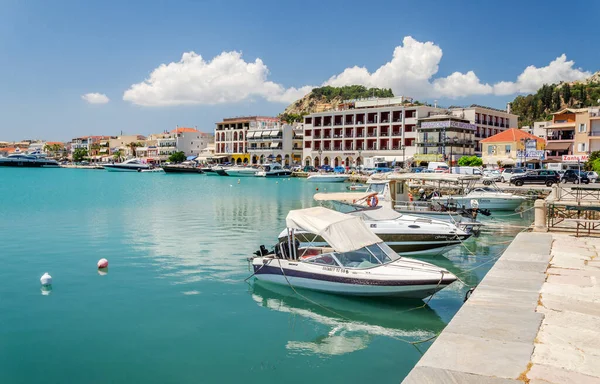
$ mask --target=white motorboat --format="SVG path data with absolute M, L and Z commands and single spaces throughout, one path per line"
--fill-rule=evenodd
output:
M 349 179 L 350 175 L 345 174 L 333 173 L 321 173 L 319 174 L 315 174 L 308 177 L 306 181 L 313 182 L 333 183 L 338 182 L 344 182 Z
M 437 202 L 443 204 L 455 204 L 462 207 L 471 208 L 475 208 L 492 210 L 515 211 L 522 203 L 526 201 L 525 197 L 512 194 L 490 187 L 479 187 L 464 192 L 467 194 L 459 195 L 445 195 L 431 198 L 431 202 Z
M 281 164 L 277 163 L 271 163 L 269 164 L 265 164 L 261 166 L 259 170 L 255 174 L 255 176 L 260 177 L 291 177 L 292 171 L 288 169 L 284 169 Z
M 242 167 L 244 166 L 233 166 L 235 167 L 226 168 L 225 171 L 229 176 L 238 177 L 254 177 L 256 172 L 258 171 L 258 169 L 250 166 Z
M 399 256 L 367 227 L 361 218 L 320 207 L 289 211 L 286 220 L 288 235 L 284 241 L 278 243 L 272 253 L 262 246 L 255 257 L 251 258 L 254 274 L 257 279 L 283 285 L 345 295 L 366 296 L 392 296 L 421 299 L 429 296 L 457 280 L 456 276 L 447 270 L 425 262 Z M 295 231 L 302 231 L 322 237 L 329 247 L 320 247 L 314 246 L 300 247 L 295 235 Z
M 430 254 L 444 252 L 468 239 L 471 235 L 450 222 L 402 214 L 386 207 L 377 207 L 352 211 L 348 214 L 359 217 L 363 220 L 369 229 L 395 251 L 403 255 Z M 328 246 L 323 238 L 303 231 L 296 231 L 295 236 L 302 243 L 309 243 L 320 246 Z M 279 236 L 280 240 L 284 240 L 288 233 L 284 229 Z M 317 201 L 319 195 L 327 195 L 325 194 L 316 194 Z
M 121 163 L 117 163 L 107 164 L 104 165 L 104 169 L 111 172 L 140 172 L 143 170 L 148 170 L 152 168 L 150 165 L 144 163 L 140 160 L 136 158 L 132 158 L 134 159 L 127 160 Z
M 36 168 L 40 167 L 45 168 L 55 168 L 59 167 L 59 163 L 55 160 L 46 158 L 46 155 L 38 152 L 29 154 L 17 153 L 9 155 L 6 157 L 0 157 L 0 166 L 19 167 Z

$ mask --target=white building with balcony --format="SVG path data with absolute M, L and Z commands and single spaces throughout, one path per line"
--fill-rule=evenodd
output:
M 390 161 L 403 162 L 415 155 L 417 134 L 416 127 L 419 118 L 429 116 L 430 112 L 442 110 L 436 107 L 409 104 L 404 97 L 361 100 L 344 103 L 338 110 L 314 113 L 304 117 L 303 165 L 321 166 L 325 165 L 350 167 L 364 165 L 364 159 L 370 157 L 383 158 Z
M 301 163 L 302 153 L 302 135 L 303 129 L 301 124 L 293 125 L 277 123 L 266 127 L 257 124 L 251 127 L 247 132 L 247 150 L 250 156 L 251 164 L 262 164 L 275 161 L 283 165 L 296 165 Z

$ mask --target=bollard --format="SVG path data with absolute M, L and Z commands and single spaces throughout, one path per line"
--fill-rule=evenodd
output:
M 535 216 L 534 227 L 533 232 L 548 232 L 547 221 L 547 210 L 546 205 L 544 200 L 539 199 L 534 202 L 534 210 Z

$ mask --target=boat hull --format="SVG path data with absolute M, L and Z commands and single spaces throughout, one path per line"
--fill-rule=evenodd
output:
M 459 245 L 471 236 L 470 234 L 457 234 L 453 235 L 439 234 L 390 234 L 374 232 L 385 243 L 396 252 L 402 255 L 413 255 L 437 253 L 448 250 L 450 248 Z M 312 234 L 298 232 L 294 235 L 302 243 L 309 243 L 315 246 L 326 246 L 324 239 L 319 236 L 316 237 Z
M 201 174 L 204 172 L 199 168 L 194 167 L 174 166 L 162 166 L 163 170 L 167 173 L 188 173 L 197 174 Z
M 150 168 L 136 167 L 127 167 L 129 168 L 115 166 L 111 165 L 104 165 L 104 169 L 110 172 L 140 172 L 144 169 L 148 169 Z
M 58 168 L 60 167 L 58 163 L 51 162 L 21 161 L 0 161 L 0 166 L 9 167 L 35 168 Z
M 512 211 L 517 209 L 526 199 L 514 198 L 488 197 L 464 196 L 456 198 L 454 196 L 451 201 L 459 206 L 464 206 L 467 208 L 472 208 L 471 203 L 474 200 L 478 202 L 478 207 L 476 208 L 489 210 Z M 436 201 L 444 204 L 448 203 L 448 198 L 443 197 L 441 198 L 432 198 L 432 201 Z
M 269 172 L 259 171 L 254 175 L 257 177 L 277 178 L 290 177 L 292 173 L 291 171 L 285 171 Z
M 283 267 L 288 261 L 281 261 L 281 266 L 276 259 L 266 264 L 253 262 L 255 277 L 259 280 L 281 285 L 290 285 L 295 287 L 336 294 L 352 296 L 395 297 L 422 299 L 431 295 L 455 281 L 456 277 L 449 273 L 442 278 L 442 274 L 432 274 L 431 278 L 415 279 L 389 279 L 385 280 L 357 277 L 352 270 L 340 268 L 332 268 L 338 270 L 337 274 L 318 273 Z
M 315 182 L 332 183 L 344 182 L 349 179 L 349 176 L 345 175 L 342 176 L 338 175 L 339 176 L 333 175 L 312 175 L 307 178 L 307 181 L 311 182 Z
M 252 171 L 246 170 L 234 170 L 228 169 L 226 171 L 229 176 L 236 177 L 254 177 L 257 170 L 250 170 Z

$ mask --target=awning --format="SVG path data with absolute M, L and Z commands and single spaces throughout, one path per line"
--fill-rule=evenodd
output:
M 108 148 L 102 148 L 104 149 L 100 149 L 99 153 L 106 153 L 108 152 Z
M 272 130 L 271 132 L 270 130 L 270 135 L 271 137 L 275 137 L 278 136 L 279 132 L 278 130 Z
M 348 215 L 325 208 L 321 207 L 314 207 L 300 210 L 293 210 L 289 212 L 286 218 L 286 224 L 288 228 L 303 230 L 316 235 L 320 235 L 335 251 L 342 252 L 349 252 L 374 244 L 382 242 L 365 224 L 361 218 Z
M 573 143 L 567 142 L 549 142 L 546 146 L 545 150 L 566 150 L 570 149 Z
M 270 135 L 270 131 L 263 131 L 261 132 L 262 136 L 263 137 L 268 137 Z
M 193 155 L 192 156 L 188 156 L 186 159 L 189 161 L 190 161 L 194 160 L 198 157 Z
M 226 155 L 215 155 L 217 156 L 213 156 L 209 158 L 216 159 L 221 159 L 229 157 Z
M 254 131 L 250 131 L 248 132 L 247 133 L 246 138 L 253 138 L 255 134 L 255 132 Z
M 277 148 L 279 145 L 279 143 L 271 143 L 270 147 L 273 148 Z

